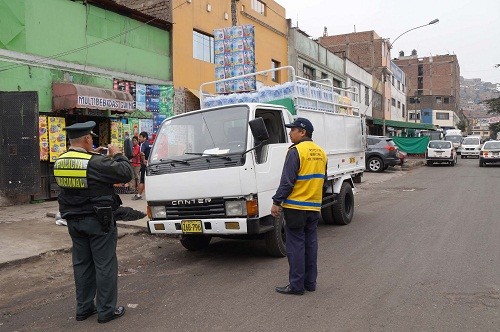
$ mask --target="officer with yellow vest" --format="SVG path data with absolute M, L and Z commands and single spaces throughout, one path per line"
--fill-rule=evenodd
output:
M 93 151 L 93 137 L 97 136 L 91 131 L 96 124 L 93 120 L 83 123 L 78 123 L 65 128 L 70 142 L 70 149 L 58 158 L 54 165 L 54 175 L 57 183 L 61 188 L 61 192 L 58 197 L 59 208 L 62 218 L 66 219 L 69 233 L 73 243 L 72 255 L 76 293 L 77 306 L 76 311 L 76 321 L 82 321 L 97 313 L 99 323 L 105 323 L 122 316 L 126 309 L 122 306 L 117 307 L 117 292 L 118 264 L 116 255 L 117 231 L 113 213 L 122 203 L 121 198 L 114 192 L 113 183 L 128 183 L 133 178 L 133 170 L 127 158 L 122 155 L 118 147 L 109 145 L 107 155 L 103 155 L 98 152 L 106 148 L 100 147 Z
M 302 295 L 305 291 L 315 291 L 317 275 L 317 253 L 318 249 L 317 232 L 317 226 L 320 216 L 323 188 L 326 178 L 327 157 L 323 149 L 312 141 L 313 125 L 307 118 L 297 118 L 293 123 L 284 126 L 291 128 L 289 135 L 291 140 L 294 144 L 288 150 L 279 186 L 276 193 L 272 198 L 273 202 L 271 213 L 274 217 L 278 217 L 282 210 L 284 214 L 286 238 L 286 247 L 289 266 L 289 285 L 282 287 L 276 287 L 276 291 L 283 294 Z

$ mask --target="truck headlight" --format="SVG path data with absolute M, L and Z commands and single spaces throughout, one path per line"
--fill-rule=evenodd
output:
M 152 218 L 155 219 L 166 219 L 167 215 L 165 206 L 151 206 L 151 210 Z
M 246 216 L 247 214 L 246 201 L 244 200 L 235 200 L 231 201 L 226 201 L 225 204 L 226 216 Z

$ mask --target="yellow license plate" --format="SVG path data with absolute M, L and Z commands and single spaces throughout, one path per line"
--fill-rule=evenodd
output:
M 183 233 L 202 233 L 202 227 L 201 220 L 184 220 L 182 221 L 181 222 L 181 228 Z
M 356 161 L 355 157 L 350 157 L 349 159 L 349 163 L 355 163 Z

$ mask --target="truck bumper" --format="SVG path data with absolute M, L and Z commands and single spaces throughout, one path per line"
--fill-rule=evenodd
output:
M 266 232 L 273 228 L 272 221 L 269 225 L 258 218 L 224 218 L 222 219 L 205 219 L 201 220 L 202 230 L 202 234 L 214 236 L 221 235 L 259 234 Z M 183 234 L 181 227 L 182 220 L 148 220 L 148 228 L 151 234 Z M 238 227 L 235 227 L 237 222 Z

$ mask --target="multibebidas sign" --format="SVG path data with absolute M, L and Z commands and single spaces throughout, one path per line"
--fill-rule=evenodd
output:
M 97 108 L 102 109 L 102 108 L 115 110 L 128 111 L 133 111 L 135 108 L 133 101 L 124 101 L 113 99 L 104 98 L 96 97 L 82 96 L 78 95 L 77 100 L 77 108 Z

